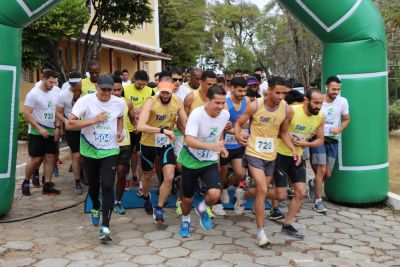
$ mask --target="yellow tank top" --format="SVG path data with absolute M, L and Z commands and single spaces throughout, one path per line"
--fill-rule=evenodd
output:
M 126 146 L 131 144 L 130 140 L 130 136 L 129 132 L 127 128 L 128 127 L 128 123 L 130 123 L 129 116 L 128 118 L 128 113 L 129 109 L 127 104 L 125 100 L 124 99 L 125 106 L 124 104 L 123 122 L 123 134 L 124 138 L 119 144 L 120 148 L 122 146 Z
M 292 119 L 290 122 L 288 130 L 291 137 L 293 141 L 307 140 L 311 137 L 311 133 L 316 130 L 316 129 L 320 124 L 322 119 L 323 113 L 321 112 L 317 115 L 313 115 L 309 116 L 305 113 L 303 108 L 303 104 L 300 104 L 292 106 L 294 114 Z M 284 143 L 281 139 L 278 139 L 277 144 L 277 153 L 288 156 L 293 156 L 291 151 Z M 302 155 L 303 151 L 303 147 L 296 147 L 298 154 Z
M 153 92 L 152 88 L 146 86 L 141 90 L 137 90 L 134 84 L 131 84 L 124 87 L 124 95 L 125 99 L 130 100 L 133 102 L 133 106 L 136 108 L 141 108 L 143 105 L 146 99 L 152 96 Z M 135 128 L 129 121 L 128 124 L 128 131 L 131 132 L 135 130 Z
M 82 87 L 81 92 L 82 90 L 82 96 L 89 94 L 95 93 L 96 91 L 95 83 L 92 83 L 90 79 L 91 78 L 86 78 L 82 80 Z
M 200 93 L 200 90 L 194 90 L 193 93 L 193 101 L 191 106 L 190 109 L 189 113 L 191 113 L 193 109 L 194 109 L 201 106 L 205 105 L 207 102 L 203 102 L 203 101 L 199 93 Z
M 274 110 L 267 110 L 264 104 L 264 98 L 260 98 L 256 100 L 257 102 L 257 108 L 256 112 L 252 115 L 251 119 L 250 130 L 250 135 L 248 140 L 248 144 L 246 148 L 246 155 L 248 155 L 259 158 L 265 160 L 271 161 L 275 160 L 277 151 L 276 150 L 276 145 L 277 137 L 279 133 L 280 126 L 282 122 L 287 116 L 287 104 L 285 101 L 281 101 L 277 108 Z
M 180 106 L 178 99 L 175 95 L 172 95 L 172 99 L 168 105 L 163 105 L 160 100 L 158 95 L 152 97 L 152 106 L 151 110 L 147 124 L 153 127 L 162 128 L 170 130 L 174 129 L 176 119 Z M 151 134 L 143 132 L 140 143 L 147 146 L 156 147 L 161 147 L 170 144 L 170 140 L 166 135 L 158 133 L 154 134 Z

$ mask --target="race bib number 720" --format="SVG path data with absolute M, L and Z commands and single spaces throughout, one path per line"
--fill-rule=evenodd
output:
M 256 152 L 265 153 L 273 153 L 274 151 L 274 139 L 272 138 L 266 138 L 256 137 L 256 141 L 255 148 Z

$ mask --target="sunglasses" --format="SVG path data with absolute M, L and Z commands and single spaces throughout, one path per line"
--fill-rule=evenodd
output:
M 181 84 L 183 82 L 183 78 L 173 78 L 171 79 L 175 82 L 178 82 L 178 80 Z

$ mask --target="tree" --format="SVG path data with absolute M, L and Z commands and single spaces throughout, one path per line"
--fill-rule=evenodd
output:
M 222 68 L 227 69 L 239 68 L 248 69 L 254 68 L 255 62 L 255 56 L 252 50 L 251 45 L 254 40 L 257 27 L 261 15 L 258 7 L 254 4 L 250 4 L 244 1 L 226 1 L 224 2 L 216 2 L 208 5 L 208 26 L 213 38 L 210 42 L 205 52 L 206 62 L 215 64 Z
M 85 0 L 65 0 L 55 8 L 35 22 L 27 27 L 23 30 L 22 53 L 22 67 L 31 69 L 36 68 L 48 67 L 57 71 L 61 76 L 62 80 L 65 79 L 65 74 L 63 61 L 59 49 L 59 42 L 64 39 L 65 40 L 75 37 L 89 19 L 89 15 L 85 7 L 86 5 Z
M 89 25 L 84 42 L 84 47 L 82 67 L 82 72 L 86 71 L 89 59 L 98 59 L 102 44 L 101 41 L 101 36 L 103 32 L 110 31 L 114 33 L 119 33 L 123 34 L 128 33 L 132 33 L 137 26 L 145 23 L 150 23 L 152 20 L 152 9 L 150 8 L 148 0 L 120 0 L 116 1 L 112 0 L 87 0 L 87 5 L 93 7 L 93 11 L 92 18 Z
M 172 60 L 169 64 L 184 67 L 191 67 L 195 65 L 200 54 L 202 45 L 209 38 L 209 34 L 205 32 L 206 20 L 206 0 L 160 0 L 159 12 L 160 26 L 160 43 L 164 53 L 172 55 Z

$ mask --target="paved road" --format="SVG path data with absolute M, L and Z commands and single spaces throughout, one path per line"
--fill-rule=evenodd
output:
M 400 215 L 384 208 L 355 209 L 327 203 L 328 211 L 326 216 L 317 214 L 312 211 L 312 203 L 306 200 L 296 225 L 306 234 L 305 240 L 296 240 L 280 233 L 280 225 L 266 219 L 266 232 L 273 244 L 269 249 L 263 249 L 256 246 L 254 216 L 248 211 L 242 216 L 234 215 L 233 211 L 228 211 L 228 217 L 213 219 L 213 230 L 206 232 L 200 228 L 196 215 L 192 214 L 192 236 L 184 240 L 177 235 L 179 219 L 172 208 L 166 211 L 166 225 L 160 227 L 151 222 L 153 217 L 146 215 L 143 209 L 132 209 L 124 216 L 113 214 L 110 227 L 115 241 L 105 244 L 97 240 L 98 228 L 91 225 L 88 215 L 83 213 L 83 196 L 74 195 L 72 176 L 66 170 L 69 164 L 67 150 L 61 153 L 65 162 L 61 166 L 61 176 L 53 181 L 63 191 L 61 196 L 43 196 L 39 189 L 33 189 L 31 197 L 22 197 L 20 187 L 21 179 L 18 179 L 14 207 L 8 215 L 0 219 L 0 222 L 24 218 L 44 212 L 78 204 L 76 207 L 28 220 L 11 223 L 0 223 L 0 266 L 139 266 L 143 265 L 164 266 L 341 266 L 393 266 L 400 265 Z M 284 212 L 287 203 L 282 203 Z

